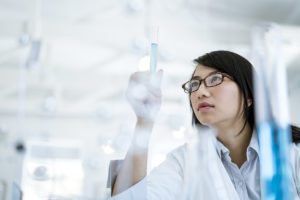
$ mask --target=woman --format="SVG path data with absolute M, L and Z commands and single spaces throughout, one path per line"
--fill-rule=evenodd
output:
M 253 72 L 253 67 L 246 59 L 237 54 L 227 51 L 215 51 L 204 55 L 194 60 L 197 66 L 190 80 L 183 85 L 183 89 L 189 94 L 190 103 L 193 115 L 193 123 L 196 125 L 212 127 L 217 130 L 217 135 L 218 145 L 216 145 L 219 156 L 237 194 L 240 199 L 260 199 L 259 160 L 259 150 L 255 128 L 253 92 L 252 76 Z M 155 117 L 159 109 L 161 101 L 161 93 L 159 87 L 152 84 L 151 77 L 148 73 L 137 72 L 131 76 L 127 93 L 128 99 L 137 116 L 137 122 L 135 132 L 131 146 L 121 167 L 112 190 L 112 194 L 117 199 L 145 199 L 145 196 L 138 196 L 145 193 L 137 191 L 145 188 L 146 183 L 149 199 L 179 199 L 182 192 L 182 186 L 184 178 L 183 172 L 185 167 L 186 146 L 179 147 L 168 155 L 167 159 L 158 167 L 152 171 L 146 180 L 147 157 L 149 140 Z M 299 140 L 299 129 L 292 127 L 293 136 L 292 157 L 294 184 L 300 198 L 300 174 L 299 170 L 300 164 L 300 145 L 295 145 Z M 135 85 L 145 85 L 142 97 L 134 96 L 136 89 Z M 154 76 L 160 81 L 162 73 L 161 71 Z

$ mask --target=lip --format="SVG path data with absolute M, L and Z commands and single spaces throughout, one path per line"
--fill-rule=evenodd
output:
M 206 102 L 202 102 L 204 103 L 200 103 L 198 106 L 197 110 L 200 111 L 204 111 L 209 110 L 214 107 L 213 105 Z

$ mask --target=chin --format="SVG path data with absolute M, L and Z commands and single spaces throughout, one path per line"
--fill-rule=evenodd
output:
M 213 119 L 202 118 L 202 119 L 197 118 L 200 123 L 206 126 L 213 126 L 214 123 L 215 125 L 215 120 Z

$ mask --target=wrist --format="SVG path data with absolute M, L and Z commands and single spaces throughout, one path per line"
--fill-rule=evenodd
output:
M 145 153 L 143 152 L 148 151 L 148 148 L 151 136 L 152 131 L 154 124 L 154 122 L 138 118 L 136 123 L 135 132 L 132 139 L 131 148 L 134 149 L 134 152 Z
M 150 129 L 150 130 L 152 129 L 154 125 L 154 121 L 150 120 L 142 119 L 143 118 L 138 118 L 136 124 L 137 127 L 143 129 Z

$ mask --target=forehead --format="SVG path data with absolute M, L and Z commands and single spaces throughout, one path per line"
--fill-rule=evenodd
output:
M 217 71 L 216 69 L 206 66 L 199 64 L 198 64 L 194 73 L 193 76 L 205 77 L 206 76 L 212 72 Z

